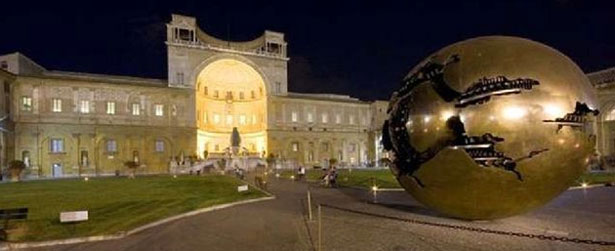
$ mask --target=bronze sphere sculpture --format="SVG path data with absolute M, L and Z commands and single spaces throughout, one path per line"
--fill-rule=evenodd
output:
M 392 95 L 383 132 L 383 144 L 391 153 L 393 163 L 391 169 L 404 189 L 420 202 L 451 217 L 467 219 L 495 219 L 519 214 L 543 205 L 568 188 L 582 173 L 595 146 L 594 119 L 597 114 L 595 93 L 585 74 L 569 58 L 552 48 L 534 41 L 513 37 L 491 36 L 471 39 L 453 44 L 440 50 L 419 64 L 403 79 L 401 88 Z

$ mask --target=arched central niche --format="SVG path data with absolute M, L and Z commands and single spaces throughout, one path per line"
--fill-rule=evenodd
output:
M 219 59 L 207 65 L 198 75 L 196 79 L 197 93 L 197 120 L 199 130 L 198 135 L 198 151 L 201 155 L 205 150 L 209 153 L 222 153 L 230 144 L 230 137 L 233 127 L 237 127 L 241 136 L 241 146 L 252 153 L 261 153 L 266 150 L 266 86 L 263 78 L 259 72 L 251 66 L 236 59 Z

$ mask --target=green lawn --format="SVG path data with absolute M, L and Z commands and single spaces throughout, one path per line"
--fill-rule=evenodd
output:
M 338 183 L 343 186 L 351 186 L 367 188 L 372 188 L 372 181 L 380 188 L 400 188 L 400 186 L 389 169 L 379 169 L 375 170 L 365 169 L 353 169 L 351 173 L 346 169 L 340 169 L 338 177 Z M 578 186 L 584 182 L 588 184 L 602 184 L 610 182 L 615 182 L 615 173 L 585 173 L 577 180 Z M 313 181 L 318 181 L 323 174 L 323 171 L 311 169 L 307 173 L 307 179 Z M 292 175 L 297 175 L 288 169 L 281 172 L 281 177 L 288 178 Z
M 594 172 L 592 173 L 586 173 L 581 176 L 578 180 L 578 183 L 581 184 L 584 182 L 588 184 L 599 184 L 610 183 L 615 182 L 615 173 L 602 173 Z
M 344 186 L 371 188 L 374 184 L 380 188 L 400 188 L 400 186 L 390 170 L 386 169 L 352 169 L 352 172 L 348 169 L 338 169 L 338 184 Z M 318 181 L 323 174 L 323 171 L 311 169 L 307 171 L 307 179 L 313 181 Z M 292 175 L 296 175 L 291 170 L 286 170 L 281 173 L 281 177 L 289 178 Z
M 238 194 L 237 187 L 241 182 L 230 176 L 216 176 L 179 176 L 175 178 L 168 176 L 157 176 L 139 177 L 135 179 L 121 178 L 92 178 L 87 182 L 81 179 L 36 181 L 0 184 L 0 208 L 29 207 L 29 215 L 26 221 L 12 221 L 10 224 L 9 241 L 35 241 L 115 233 L 128 230 L 160 219 L 209 206 L 265 196 L 262 192 L 253 189 Z M 75 224 L 60 224 L 59 219 L 59 212 L 75 210 L 89 210 L 89 221 Z

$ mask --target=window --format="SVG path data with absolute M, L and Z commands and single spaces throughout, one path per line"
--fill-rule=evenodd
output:
M 8 70 L 8 65 L 7 61 L 1 61 L 0 64 L 0 68 L 6 70 Z
M 106 141 L 106 151 L 109 153 L 113 153 L 117 152 L 117 144 L 115 140 L 111 139 Z
M 184 84 L 184 73 L 182 72 L 177 72 L 176 75 L 176 83 L 182 85 Z
M 298 147 L 299 147 L 297 142 L 293 142 L 292 145 L 292 150 L 293 152 L 297 152 L 298 151 Z
M 341 118 L 340 114 L 336 114 L 335 120 L 336 124 L 340 124 L 341 122 Z
M 219 92 L 220 91 L 216 90 L 214 92 L 214 96 L 213 94 L 214 98 L 218 98 L 219 96 Z
M 136 103 L 133 103 L 132 106 L 132 115 L 138 116 L 139 114 L 140 116 L 140 104 Z
M 31 167 L 30 166 L 30 152 L 28 151 L 23 151 L 22 154 L 22 160 L 27 168 Z
M 244 115 L 240 115 L 239 120 L 239 121 L 241 125 L 245 125 L 246 123 L 246 116 Z
M 203 121 L 204 123 L 208 123 L 208 115 L 206 111 L 204 112 L 203 113 Z
M 354 115 L 349 115 L 349 124 L 354 124 L 355 123 L 355 119 Z
M 233 123 L 233 116 L 231 115 L 227 115 L 226 118 L 226 124 L 228 125 L 232 125 Z
M 86 167 L 90 164 L 89 163 L 88 151 L 84 150 L 82 150 L 81 153 L 80 163 L 82 167 Z
M 240 92 L 239 95 L 240 100 L 243 100 L 244 98 L 244 93 L 242 92 Z
M 22 110 L 27 111 L 31 111 L 32 109 L 32 98 L 27 96 L 23 96 L 25 97 L 22 97 Z
M 605 117 L 605 121 L 611 121 L 615 120 L 615 109 L 612 110 L 608 113 L 607 113 Z
M 162 140 L 156 140 L 155 145 L 155 151 L 158 152 L 164 152 L 164 141 Z
M 110 101 L 106 103 L 106 114 L 112 115 L 115 114 L 115 102 Z
M 89 100 L 81 100 L 80 107 L 80 112 L 86 114 L 90 112 L 89 105 Z
M 153 107 L 155 107 L 155 116 L 163 116 L 164 112 L 164 106 L 161 104 L 157 104 Z
M 328 123 L 328 115 L 327 113 L 323 113 L 322 116 L 322 123 Z
M 134 150 L 133 153 L 133 161 L 137 163 L 139 163 L 140 162 L 139 153 L 138 151 Z
M 214 149 L 214 151 L 219 151 L 219 145 L 217 144 L 215 144 Z
M 312 123 L 313 121 L 313 115 L 310 111 L 310 113 L 307 113 L 307 121 L 308 123 Z
M 57 98 L 53 98 L 55 99 L 52 99 L 52 111 L 55 112 L 61 112 L 62 110 L 62 100 Z
M 208 87 L 206 86 L 204 86 L 204 95 L 208 95 Z
M 180 40 L 187 41 L 193 41 L 194 39 L 194 31 L 188 29 L 184 29 L 178 28 L 176 32 L 176 38 L 179 38 Z
M 213 119 L 213 120 L 215 124 L 219 124 L 220 122 L 220 115 L 215 113 L 214 112 Z
M 297 118 L 298 118 L 297 114 L 298 113 L 293 111 L 291 115 L 291 121 L 293 122 L 297 122 Z
M 251 92 L 251 98 L 254 99 L 255 99 L 255 92 L 253 89 Z
M 50 144 L 50 152 L 53 153 L 62 153 L 64 152 L 63 143 L 63 139 L 51 139 Z
M 323 142 L 321 145 L 321 149 L 323 152 L 327 152 L 329 149 L 329 143 L 327 142 Z

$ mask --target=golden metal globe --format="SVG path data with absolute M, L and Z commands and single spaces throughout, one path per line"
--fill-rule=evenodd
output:
M 449 216 L 466 219 L 492 219 L 516 215 L 543 205 L 568 188 L 582 173 L 595 146 L 594 119 L 597 114 L 595 93 L 584 73 L 567 57 L 554 49 L 534 41 L 514 37 L 492 36 L 472 39 L 453 44 L 437 52 L 418 65 L 404 78 L 401 88 L 393 94 L 389 106 L 389 117 L 383 129 L 383 143 L 393 156 L 392 170 L 403 187 L 420 202 Z

